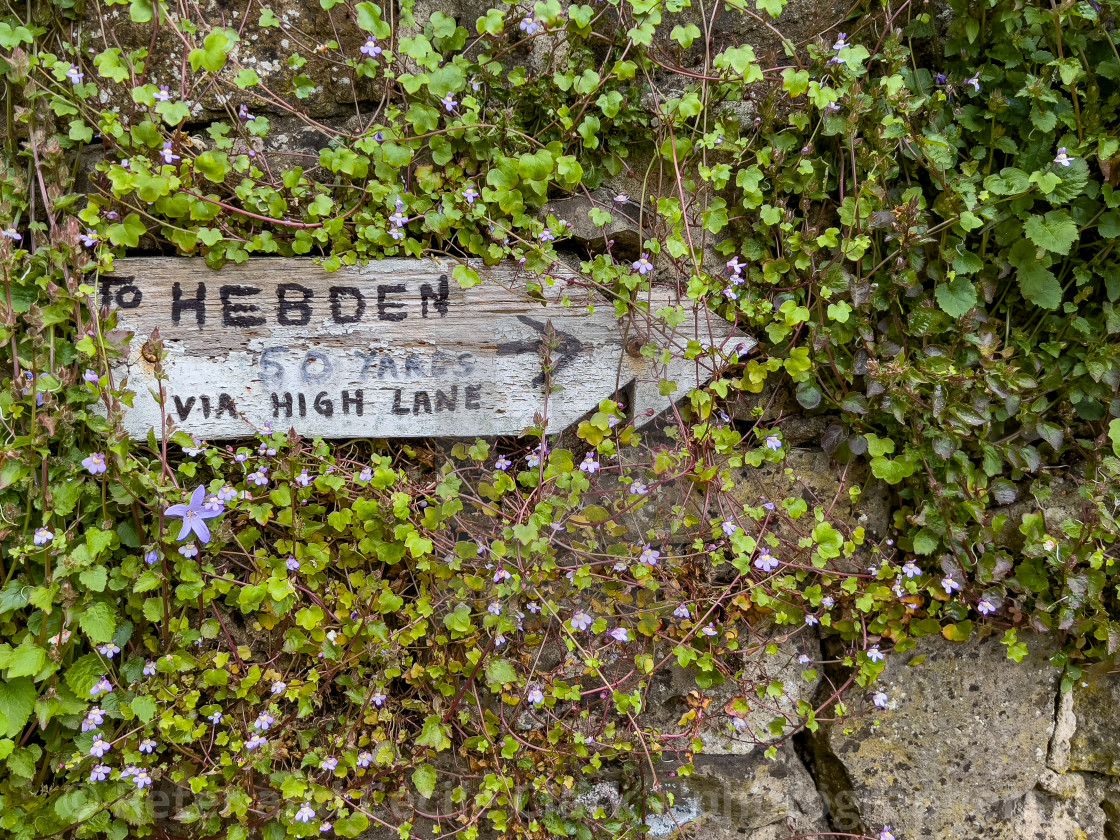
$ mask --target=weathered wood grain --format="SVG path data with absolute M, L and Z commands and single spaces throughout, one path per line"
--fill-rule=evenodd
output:
M 637 380 L 634 411 L 641 418 L 670 404 L 657 390 L 662 375 L 678 382 L 678 393 L 706 379 L 704 365 L 677 359 L 666 368 L 627 352 L 626 343 L 647 340 L 653 318 L 621 325 L 611 306 L 577 296 L 567 273 L 544 278 L 527 275 L 514 266 L 476 267 L 484 282 L 465 291 L 450 277 L 454 264 L 430 260 L 394 259 L 328 273 L 309 259 L 266 258 L 212 271 L 199 260 L 167 258 L 117 260 L 115 272 L 99 277 L 98 301 L 119 311 L 119 326 L 134 333 L 128 357 L 115 371 L 137 395 L 124 423 L 133 436 L 161 429 L 154 366 L 141 349 L 156 327 L 166 349 L 164 410 L 179 428 L 205 439 L 246 437 L 265 425 L 326 437 L 469 437 L 519 433 L 541 415 L 555 432 L 581 417 L 617 389 Z M 685 346 L 690 339 L 721 347 L 733 336 L 730 325 L 704 311 L 704 318 L 690 317 L 670 335 L 653 336 L 660 344 Z M 540 354 L 542 334 L 550 324 L 557 337 L 547 406 Z M 541 302 L 524 291 L 528 278 L 545 287 Z M 754 340 L 736 335 L 732 344 L 752 346 Z

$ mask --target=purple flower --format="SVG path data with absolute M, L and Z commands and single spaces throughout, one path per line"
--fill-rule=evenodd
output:
M 805 666 L 811 664 L 811 659 L 808 655 L 804 654 L 800 654 L 798 657 L 798 661 L 800 665 Z
M 107 693 L 112 692 L 113 688 L 112 684 L 103 676 L 92 686 L 89 692 L 90 696 L 97 696 L 103 693 Z
M 231 484 L 226 484 L 216 493 L 216 498 L 221 502 L 226 503 L 237 498 L 237 491 Z
M 648 254 L 643 253 L 638 260 L 632 263 L 632 268 L 643 276 L 654 273 L 654 265 L 648 260 Z
M 96 475 L 107 472 L 107 465 L 105 456 L 101 453 L 95 452 L 82 461 L 82 466 L 86 468 L 91 474 Z
M 94 371 L 90 369 L 86 369 L 83 375 L 83 380 L 87 383 L 92 384 L 96 384 L 99 382 L 100 376 Z
M 726 537 L 731 537 L 737 532 L 738 528 L 737 524 L 729 519 L 727 519 L 722 522 L 721 528 Z
M 159 90 L 154 96 L 155 100 L 160 101 L 167 101 L 171 99 L 171 94 L 169 93 L 169 89 L 167 85 L 160 85 Z
M 96 706 L 88 710 L 86 718 L 82 721 L 81 728 L 81 732 L 93 731 L 102 725 L 104 721 L 104 711 Z
M 315 818 L 315 812 L 311 807 L 309 803 L 304 803 L 294 815 L 294 821 L 302 823 L 308 823 Z
M 371 468 L 367 466 L 359 473 L 358 480 L 362 482 L 369 482 L 372 478 L 373 474 Z
M 886 656 L 880 651 L 877 645 L 867 649 L 866 654 L 868 659 L 873 662 L 883 662 Z
M 581 631 L 585 631 L 590 627 L 594 620 L 585 611 L 577 611 L 571 620 L 571 624 L 574 629 Z
M 178 552 L 184 557 L 190 559 L 198 556 L 198 549 L 194 542 L 190 542 L 179 547 Z
M 683 619 L 691 619 L 691 613 L 687 605 L 681 604 L 674 610 L 673 615 L 678 618 Z
M 210 539 L 211 534 L 205 520 L 218 516 L 221 512 L 208 509 L 203 503 L 205 488 L 201 484 L 193 490 L 188 504 L 181 503 L 173 505 L 166 510 L 166 515 L 170 517 L 181 517 L 183 521 L 182 527 L 177 539 L 181 541 L 188 538 L 193 533 L 203 543 L 207 543 Z
M 152 779 L 146 770 L 141 770 L 135 775 L 134 782 L 138 790 L 141 790 L 152 785 Z
M 804 621 L 806 625 L 811 626 L 819 625 L 820 621 L 815 615 L 810 614 L 806 614 Z
M 98 647 L 98 652 L 103 656 L 110 660 L 113 659 L 116 654 L 120 653 L 120 647 L 112 643 L 107 643 Z
M 98 735 L 91 746 L 89 754 L 95 757 L 101 758 L 108 752 L 111 750 L 111 745 Z
M 624 192 L 620 192 L 614 197 L 613 202 L 620 204 L 630 202 L 630 198 L 628 194 Z
M 831 596 L 825 596 L 820 601 L 821 605 L 827 609 L 831 609 L 835 603 L 835 599 Z
M 87 230 L 86 233 L 78 235 L 84 247 L 92 247 L 99 242 L 99 238 L 96 232 L 92 230 Z
M 878 840 L 896 840 L 895 836 L 892 832 L 891 825 L 885 825 L 880 831 L 878 835 Z
M 495 600 L 489 604 L 487 609 L 488 613 L 496 616 L 500 615 L 502 611 L 502 607 L 501 603 Z
M 264 486 L 268 484 L 268 479 L 264 472 L 264 468 L 259 468 L 258 470 L 248 475 L 247 480 L 259 486 Z
M 249 454 L 242 452 L 237 453 L 234 459 L 237 463 L 243 463 L 247 461 L 249 457 Z
M 242 103 L 239 107 L 238 113 L 237 115 L 239 120 L 243 122 L 247 122 L 254 119 L 248 108 L 247 104 Z
M 158 743 L 153 739 L 149 738 L 144 738 L 138 746 L 138 751 L 144 754 L 149 754 L 153 753 Z
M 165 164 L 172 164 L 182 158 L 180 156 L 173 154 L 171 141 L 168 141 L 163 144 L 162 150 L 160 154 L 162 159 Z
M 367 751 L 362 751 L 357 757 L 356 762 L 356 766 L 362 768 L 367 768 L 373 763 L 373 754 Z
M 594 458 L 594 452 L 588 452 L 579 466 L 579 470 L 592 474 L 596 473 L 601 467 L 600 462 Z
M 408 220 L 406 216 L 404 216 L 399 210 L 389 217 L 389 221 L 396 227 L 403 227 Z
M 299 476 L 295 478 L 296 483 L 303 487 L 307 487 L 310 483 L 311 479 L 309 475 L 308 470 L 304 469 Z
M 618 627 L 610 631 L 608 635 L 617 641 L 622 642 L 628 642 L 630 639 L 628 629 L 622 627 Z
M 275 721 L 274 717 L 266 712 L 261 712 L 253 723 L 253 728 L 259 731 L 267 731 Z
M 832 47 L 832 48 L 836 53 L 850 45 L 849 44 L 846 39 L 848 33 L 840 32 L 837 40 Z
M 97 764 L 91 769 L 90 782 L 103 781 L 109 777 L 110 769 L 106 764 Z
M 919 567 L 911 561 L 907 561 L 902 567 L 901 571 L 908 579 L 916 577 L 920 575 L 921 571 Z
M 985 616 L 995 612 L 996 608 L 994 604 L 986 598 L 982 598 L 977 604 L 976 610 Z
M 768 435 L 765 440 L 765 447 L 772 451 L 778 451 L 782 449 L 782 442 L 779 436 L 775 435 Z
M 542 242 L 548 242 L 555 241 L 556 238 L 551 231 L 549 227 L 545 227 L 539 235 L 538 239 Z
M 530 612 L 534 614 L 540 613 L 541 607 L 537 602 L 533 601 L 527 604 L 526 608 Z
M 741 275 L 743 269 L 747 265 L 744 263 L 740 263 L 737 255 L 725 264 L 730 272 L 737 277 Z
M 779 565 L 779 561 L 765 550 L 760 556 L 755 559 L 754 566 L 764 572 L 769 573 L 775 570 Z
M 937 73 L 934 77 L 934 81 L 936 85 L 940 86 L 945 85 L 947 81 L 947 77 L 942 73 Z
M 661 554 L 658 550 L 652 549 L 648 544 L 643 546 L 643 550 L 639 558 L 639 562 L 650 567 L 656 566 Z
M 718 635 L 719 631 L 715 628 L 714 623 L 710 623 L 702 628 L 700 632 L 705 636 L 712 637 Z
M 214 725 L 216 725 L 220 723 L 223 717 L 221 710 L 214 712 L 206 718 Z
M 271 692 L 274 696 L 280 694 L 286 689 L 287 685 L 285 682 L 278 680 L 274 681 L 271 687 Z
M 0 231 L 0 235 L 12 241 L 22 241 L 22 235 L 17 232 L 14 228 L 10 228 Z
M 480 197 L 480 193 L 475 190 L 473 186 L 468 186 L 462 193 L 464 199 L 467 201 L 468 205 L 473 205 L 476 199 Z
M 522 19 L 519 25 L 519 29 L 524 32 L 528 36 L 532 36 L 542 29 L 541 25 L 531 16 L 527 16 Z
M 502 567 L 498 567 L 493 576 L 493 583 L 499 583 L 511 579 L 512 574 Z
M 154 565 L 158 562 L 159 558 L 158 552 L 154 549 L 147 551 L 144 557 L 145 563 L 149 565 Z
M 290 571 L 298 571 L 300 568 L 300 564 L 298 560 L 293 556 L 289 556 L 286 561 L 286 568 Z
M 512 461 L 503 455 L 495 461 L 495 468 L 502 471 L 507 470 L 512 465 Z
M 152 660 L 146 660 L 143 670 L 143 675 L 148 677 L 156 675 L 156 662 Z
M 54 535 L 51 531 L 44 527 L 36 529 L 34 533 L 33 542 L 35 546 L 41 546 L 49 543 L 53 540 Z
M 886 708 L 889 701 L 889 696 L 884 691 L 877 691 L 872 697 L 874 705 L 880 708 Z
M 457 107 L 457 103 L 452 93 L 448 93 L 440 100 L 447 112 L 452 112 Z
M 640 481 L 635 481 L 630 485 L 629 492 L 633 495 L 645 495 L 648 491 L 648 486 Z
M 320 764 L 320 769 L 333 772 L 337 768 L 338 762 L 337 758 L 331 756 L 322 760 Z
M 979 79 L 979 75 L 980 71 L 978 71 L 974 76 L 970 78 L 965 80 L 964 84 L 970 85 L 974 88 L 974 92 L 980 92 L 981 86 Z
M 66 72 L 67 78 L 75 85 L 80 84 L 85 75 L 75 66 L 71 66 Z
M 1068 156 L 1066 147 L 1060 147 L 1054 160 L 1054 163 L 1064 167 L 1068 167 L 1072 165 L 1073 160 L 1074 159 Z
M 267 744 L 267 739 L 263 736 L 255 733 L 245 744 L 245 748 L 248 750 L 253 750 Z
M 379 690 L 372 695 L 371 700 L 372 703 L 379 708 L 383 706 L 387 699 L 387 695 Z
M 954 579 L 952 575 L 946 575 L 941 581 L 941 585 L 947 594 L 952 594 L 952 592 L 961 589 L 961 584 Z
M 543 693 L 540 688 L 534 686 L 534 687 L 530 689 L 526 696 L 526 700 L 535 706 L 539 706 L 543 704 L 545 698 Z
M 371 35 L 360 49 L 360 52 L 372 58 L 382 54 L 383 50 L 377 44 L 377 37 Z

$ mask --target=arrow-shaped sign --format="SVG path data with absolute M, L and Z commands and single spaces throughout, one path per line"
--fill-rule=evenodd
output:
M 529 277 L 516 267 L 476 268 L 484 281 L 466 291 L 450 278 L 454 263 L 396 258 L 328 273 L 309 259 L 258 259 L 212 271 L 197 259 L 160 258 L 116 260 L 114 273 L 98 278 L 98 303 L 118 310 L 118 327 L 135 333 L 128 358 L 113 370 L 137 395 L 124 420 L 130 435 L 145 435 L 168 416 L 176 427 L 205 439 L 245 437 L 266 425 L 322 437 L 471 437 L 521 433 L 541 416 L 557 432 L 594 409 L 600 400 L 634 383 L 633 413 L 640 426 L 669 406 L 672 399 L 711 378 L 713 360 L 706 354 L 694 361 L 681 358 L 690 341 L 730 354 L 748 351 L 756 343 L 701 307 L 669 331 L 659 318 L 647 315 L 618 320 L 611 305 L 589 306 L 590 300 L 573 302 L 572 272 L 557 272 L 544 284 L 546 304 L 520 291 Z M 156 328 L 167 352 L 162 410 L 152 354 L 143 347 Z M 668 365 L 643 357 L 639 348 L 650 343 L 672 351 Z M 659 393 L 662 378 L 677 383 L 672 395 Z M 649 308 L 655 310 L 672 302 L 663 298 Z

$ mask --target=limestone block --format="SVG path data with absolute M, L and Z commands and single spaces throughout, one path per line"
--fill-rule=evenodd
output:
M 1072 713 L 1077 723 L 1069 743 L 1069 769 L 1097 773 L 1115 777 L 1120 775 L 1120 675 L 1100 666 L 1086 670 L 1072 690 Z

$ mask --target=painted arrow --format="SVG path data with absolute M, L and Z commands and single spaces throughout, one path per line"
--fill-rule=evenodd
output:
M 713 373 L 713 357 L 682 358 L 691 341 L 725 356 L 749 350 L 756 342 L 706 310 L 678 310 L 673 330 L 657 315 L 636 315 L 619 322 L 612 306 L 578 298 L 568 269 L 545 278 L 529 276 L 514 266 L 476 267 L 484 282 L 465 291 L 449 278 L 454 264 L 432 260 L 394 259 L 327 272 L 308 259 L 258 259 L 212 271 L 197 259 L 118 259 L 115 272 L 99 278 L 97 302 L 118 310 L 118 327 L 134 332 L 129 354 L 113 371 L 137 396 L 124 418 L 127 432 L 143 436 L 169 418 L 178 428 L 206 439 L 245 437 L 266 425 L 321 437 L 473 437 L 520 433 L 540 417 L 556 432 L 594 410 L 600 400 L 633 384 L 633 415 L 642 426 L 689 389 L 707 381 Z M 166 349 L 164 395 L 161 407 L 152 355 L 143 346 L 156 327 Z M 670 349 L 668 364 L 641 354 L 644 345 Z M 522 292 L 528 278 L 544 287 L 544 303 Z M 549 344 L 550 370 L 547 393 L 541 353 Z M 675 303 L 663 297 L 650 303 L 653 312 Z M 662 379 L 676 383 L 671 394 L 660 394 Z

